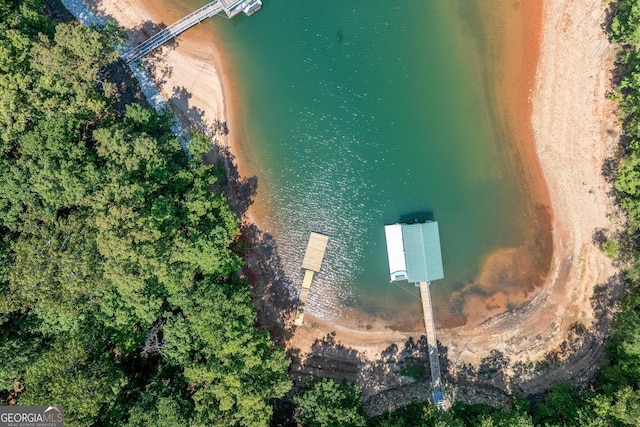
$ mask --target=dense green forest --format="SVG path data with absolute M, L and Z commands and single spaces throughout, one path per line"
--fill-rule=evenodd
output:
M 42 1 L 34 0 L 0 1 L 0 290 L 0 387 L 5 401 L 28 405 L 62 404 L 67 408 L 66 419 L 69 426 L 109 425 L 146 426 L 199 426 L 267 425 L 272 414 L 270 399 L 282 397 L 292 386 L 286 375 L 289 363 L 282 349 L 276 349 L 267 333 L 254 328 L 256 317 L 247 284 L 236 277 L 242 259 L 228 248 L 238 234 L 238 224 L 224 197 L 209 190 L 224 172 L 203 164 L 197 155 L 188 157 L 168 127 L 170 117 L 133 103 L 116 109 L 116 84 L 108 82 L 107 67 L 118 58 L 112 47 L 119 36 L 114 28 L 94 30 L 76 23 L 55 23 L 48 18 Z
M 256 316 L 247 284 L 236 276 L 243 260 L 229 248 L 238 235 L 238 222 L 223 196 L 209 191 L 225 172 L 202 163 L 197 155 L 187 156 L 169 129 L 170 116 L 131 102 L 125 105 L 110 74 L 118 54 L 111 48 L 121 35 L 116 28 L 90 29 L 78 24 L 56 22 L 42 0 L 0 1 L 0 293 L 0 398 L 3 404 L 37 405 L 58 404 L 66 406 L 66 421 L 69 426 L 265 426 L 272 420 L 272 402 L 290 392 L 289 362 L 283 350 L 275 348 L 268 334 L 255 327 Z M 638 426 L 640 422 L 640 141 L 640 0 L 622 0 L 612 4 L 611 38 L 620 44 L 615 93 L 623 120 L 623 149 L 611 176 L 620 205 L 629 216 L 630 227 L 618 245 L 631 257 L 627 288 L 606 348 L 608 359 L 592 389 L 578 390 L 568 383 L 560 383 L 535 404 L 514 395 L 511 411 L 487 406 L 456 404 L 445 413 L 421 402 L 371 419 L 365 418 L 360 390 L 352 384 L 323 379 L 309 382 L 292 399 L 294 409 L 286 422 L 312 426 Z

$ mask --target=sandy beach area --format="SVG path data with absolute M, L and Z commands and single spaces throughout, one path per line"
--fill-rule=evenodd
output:
M 192 127 L 212 136 L 220 146 L 229 148 L 234 140 L 219 128 L 220 123 L 226 123 L 231 128 L 231 116 L 228 102 L 234 100 L 232 94 L 234 83 L 229 77 L 234 72 L 229 66 L 229 61 L 224 61 L 223 52 L 216 43 L 213 23 L 206 21 L 190 29 L 177 39 L 169 42 L 164 46 L 147 56 L 143 60 L 165 97 L 179 116 Z M 160 5 L 153 1 L 117 0 L 87 0 L 86 3 L 100 16 L 113 20 L 126 30 L 131 40 L 135 43 L 141 42 L 164 27 L 182 18 L 188 11 L 173 7 L 167 1 Z
M 612 201 L 608 196 L 609 186 L 602 174 L 603 164 L 616 148 L 614 105 L 607 98 L 613 65 L 614 51 L 602 29 L 606 16 L 606 3 L 599 0 L 546 0 L 544 4 L 541 46 L 532 98 L 532 126 L 537 154 L 548 189 L 553 215 L 553 260 L 547 281 L 535 298 L 524 307 L 495 317 L 470 330 L 462 328 L 442 331 L 438 337 L 448 346 L 451 360 L 455 363 L 476 363 L 494 349 L 506 354 L 512 363 L 538 360 L 561 345 L 567 338 L 571 326 L 579 322 L 590 330 L 595 320 L 591 299 L 596 285 L 607 285 L 617 271 L 594 243 L 594 235 L 597 229 L 611 230 L 612 226 L 609 216 L 616 214 Z
M 494 350 L 502 351 L 511 364 L 540 360 L 568 339 L 571 327 L 578 321 L 588 329 L 597 321 L 591 300 L 595 286 L 607 284 L 617 271 L 592 241 L 596 229 L 611 230 L 609 215 L 614 214 L 612 202 L 607 195 L 609 187 L 601 172 L 603 163 L 616 147 L 614 106 L 606 97 L 610 83 L 614 52 L 603 31 L 606 3 L 601 0 L 545 0 L 540 14 L 542 25 L 539 56 L 532 64 L 523 56 L 521 66 L 536 69 L 531 74 L 530 91 L 514 95 L 528 113 L 508 119 L 527 122 L 531 116 L 531 127 L 526 125 L 536 143 L 528 145 L 530 159 L 538 160 L 546 185 L 534 191 L 548 192 L 548 199 L 552 209 L 553 257 L 547 280 L 533 299 L 523 307 L 497 315 L 472 328 L 463 327 L 438 331 L 438 340 L 447 348 L 450 372 L 467 363 L 477 365 Z M 205 23 L 184 33 L 174 45 L 165 47 L 145 60 L 163 92 L 174 107 L 196 127 L 211 130 L 217 142 L 235 155 L 239 172 L 243 175 L 241 145 L 234 130 L 234 114 L 239 114 L 232 103 L 234 85 L 232 64 L 224 60 L 224 51 L 215 43 L 211 23 Z M 259 250 L 248 255 L 249 270 L 246 274 L 255 290 L 254 297 L 262 325 L 270 330 L 277 342 L 295 351 L 303 359 L 314 343 L 334 332 L 333 340 L 358 353 L 360 359 L 374 361 L 393 344 L 401 346 L 408 340 L 405 334 L 389 330 L 374 330 L 370 333 L 343 325 L 339 327 L 308 316 L 305 327 L 293 332 L 291 304 L 276 313 L 269 308 L 275 300 L 287 300 L 286 290 L 277 289 L 277 275 L 269 270 L 269 263 L 261 260 Z M 140 40 L 157 31 L 157 23 L 169 24 L 181 18 L 184 11 L 157 8 L 152 0 L 95 0 L 89 2 L 100 14 L 113 18 Z M 263 245 L 265 238 L 256 227 L 249 225 L 261 215 L 250 209 L 245 221 L 260 241 L 255 246 Z M 214 123 L 227 122 L 230 135 L 215 131 Z M 603 356 L 600 351 L 587 356 L 583 364 Z

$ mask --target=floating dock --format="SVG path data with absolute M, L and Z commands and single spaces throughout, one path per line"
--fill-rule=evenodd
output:
M 294 323 L 297 327 L 303 325 L 304 321 L 304 312 L 306 303 L 314 274 L 320 271 L 321 266 L 325 253 L 329 237 L 321 234 L 312 232 L 310 235 L 302 265 L 305 272 L 300 295 L 298 307 Z

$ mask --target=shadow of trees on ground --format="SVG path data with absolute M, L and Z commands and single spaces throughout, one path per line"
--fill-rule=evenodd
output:
M 285 274 L 282 265 L 273 236 L 258 229 L 256 225 L 243 222 L 241 226 L 241 240 L 247 243 L 248 247 L 244 257 L 246 261 L 243 271 L 243 275 L 248 281 L 252 290 L 252 299 L 258 314 L 258 322 L 260 327 L 269 331 L 277 346 L 283 346 L 292 336 L 292 318 L 297 306 L 297 297 L 292 293 L 293 286 Z
M 290 377 L 294 382 L 294 386 L 298 388 L 302 386 L 305 379 L 321 377 L 328 378 L 338 381 L 345 379 L 352 382 L 357 382 L 361 369 L 365 363 L 364 359 L 357 350 L 347 347 L 335 340 L 335 332 L 332 332 L 322 339 L 318 339 L 313 343 L 309 352 L 302 354 L 296 349 L 289 352 L 292 362 L 290 369 Z
M 135 103 L 148 107 L 149 105 L 137 81 L 130 71 L 124 61 L 120 60 L 110 64 L 101 71 L 101 77 L 112 86 L 116 88 L 116 92 L 113 96 L 113 106 L 115 113 L 121 116 L 126 112 L 126 106 Z
M 47 17 L 52 20 L 58 22 L 67 23 L 77 20 L 65 7 L 61 7 L 60 0 L 44 0 L 44 11 Z
M 444 380 L 455 386 L 454 398 L 472 403 L 488 403 L 492 405 L 509 405 L 508 394 L 515 394 L 525 396 L 534 401 L 541 400 L 545 392 L 558 382 L 569 381 L 580 389 L 585 389 L 594 381 L 605 358 L 604 347 L 609 327 L 613 319 L 617 302 L 626 287 L 622 274 L 611 276 L 607 283 L 596 287 L 591 301 L 595 314 L 595 321 L 592 325 L 574 324 L 570 328 L 568 337 L 557 350 L 547 353 L 541 360 L 534 362 L 510 364 L 509 356 L 496 349 L 476 367 L 464 364 Z
M 510 407 L 512 403 L 510 396 L 516 394 L 535 400 L 541 400 L 545 392 L 561 381 L 571 381 L 580 389 L 584 389 L 594 382 L 600 366 L 605 359 L 604 347 L 607 331 L 612 320 L 615 306 L 625 288 L 623 276 L 611 276 L 607 284 L 596 287 L 592 301 L 597 321 L 590 327 L 577 323 L 571 327 L 568 339 L 564 341 L 558 350 L 547 353 L 540 361 L 525 363 L 513 363 L 508 354 L 495 349 L 476 366 L 464 364 L 451 371 L 448 347 L 439 343 L 441 373 L 447 396 L 450 400 Z M 322 377 L 339 381 L 343 379 L 358 383 L 362 387 L 365 410 L 370 417 L 414 402 L 431 400 L 431 380 L 426 338 L 423 334 L 418 340 L 410 337 L 402 344 L 392 344 L 383 351 L 378 360 L 370 361 L 360 352 L 337 341 L 335 332 L 315 341 L 309 352 L 303 353 L 296 349 L 288 351 L 292 361 L 290 376 L 294 381 L 294 388 L 288 397 L 277 403 L 274 407 L 293 411 L 292 395 L 304 384 L 304 379 Z
M 292 410 L 292 397 L 304 384 L 305 380 L 322 377 L 339 381 L 346 380 L 356 383 L 362 388 L 365 411 L 371 416 L 405 405 L 413 401 L 425 401 L 430 397 L 431 389 L 426 337 L 421 335 L 417 341 L 411 336 L 401 345 L 393 344 L 385 349 L 378 360 L 369 361 L 364 354 L 336 340 L 336 333 L 332 332 L 322 338 L 315 341 L 308 352 L 303 353 L 298 349 L 291 349 L 288 353 L 291 358 L 290 377 L 294 382 L 294 386 L 288 396 L 273 406 L 277 410 Z M 441 358 L 441 363 L 446 364 L 446 360 Z M 285 415 L 276 417 L 286 419 Z
M 173 87 L 169 102 L 176 113 L 185 123 L 189 123 L 190 130 L 202 133 L 212 139 L 212 147 L 216 150 L 225 152 L 216 153 L 227 156 L 229 161 L 235 161 L 235 157 L 232 156 L 228 149 L 225 150 L 227 144 L 221 144 L 219 140 L 221 136 L 226 138 L 229 134 L 229 129 L 226 121 L 215 119 L 209 121 L 205 119 L 205 112 L 200 108 L 190 105 L 190 101 L 193 95 L 188 89 L 183 86 L 181 87 Z
M 162 58 L 166 52 L 175 49 L 179 46 L 179 36 L 166 41 L 162 45 L 145 56 L 146 59 L 145 64 L 150 73 L 153 77 L 157 84 L 162 85 L 166 84 L 168 80 L 173 74 L 173 70 Z M 150 21 L 146 21 L 135 27 L 127 32 L 127 41 L 130 48 L 136 46 L 167 27 L 163 24 L 157 24 Z

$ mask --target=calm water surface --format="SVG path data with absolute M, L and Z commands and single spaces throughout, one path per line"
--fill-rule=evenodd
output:
M 327 233 L 331 238 L 321 273 L 315 277 L 307 311 L 344 324 L 353 324 L 359 310 L 371 316 L 360 323 L 377 321 L 406 331 L 421 329 L 419 295 L 411 284 L 389 284 L 383 226 L 413 212 L 428 212 L 439 222 L 446 279 L 432 285 L 434 303 L 453 314 L 448 321 L 461 322 L 461 299 L 451 300 L 451 294 L 476 281 L 484 260 L 497 249 L 521 246 L 532 234 L 527 193 L 508 159 L 510 139 L 497 124 L 488 66 L 474 38 L 487 28 L 479 11 L 465 9 L 465 1 L 322 1 L 265 0 L 263 10 L 249 18 L 215 19 L 216 32 L 225 44 L 238 87 L 237 101 L 242 122 L 231 130 L 242 133 L 245 162 L 258 181 L 258 203 L 269 213 L 265 221 L 277 241 L 285 271 L 294 283 L 301 284 L 302 274 L 300 267 L 309 231 Z M 186 7 L 204 5 L 202 0 Z

